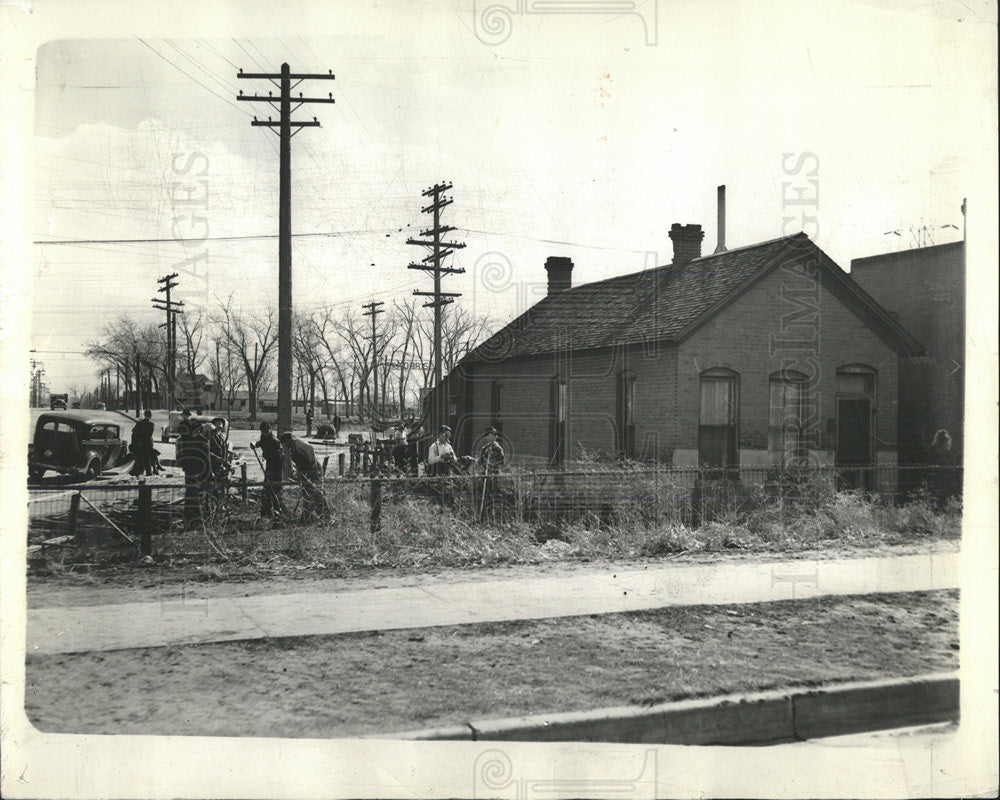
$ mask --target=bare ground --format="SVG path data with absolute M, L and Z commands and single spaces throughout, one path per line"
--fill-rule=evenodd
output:
M 468 720 L 656 702 L 681 698 L 952 670 L 958 667 L 957 591 L 834 597 L 731 606 L 704 606 L 582 617 L 66 655 L 27 656 L 26 707 L 30 719 L 44 732 L 302 737 L 353 736 L 463 723 Z

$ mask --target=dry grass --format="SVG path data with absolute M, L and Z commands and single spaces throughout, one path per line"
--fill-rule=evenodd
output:
M 922 494 L 899 506 L 857 493 L 837 492 L 829 481 L 806 476 L 785 485 L 746 486 L 734 481 L 703 482 L 697 490 L 669 472 L 627 469 L 564 475 L 507 474 L 497 481 L 497 511 L 481 520 L 482 484 L 468 479 L 383 481 L 380 524 L 372 526 L 370 485 L 364 482 L 332 481 L 325 486 L 332 517 L 321 524 L 275 524 L 256 515 L 254 504 L 188 532 L 170 531 L 154 537 L 154 556 L 161 562 L 183 554 L 210 562 L 259 563 L 280 554 L 300 563 L 321 563 L 330 568 L 383 567 L 427 568 L 539 563 L 544 561 L 660 557 L 682 553 L 739 551 L 788 552 L 839 546 L 866 548 L 960 537 L 962 512 L 960 501 L 941 506 Z M 43 573 L 60 571 L 63 560 L 83 555 L 59 550 L 32 565 Z M 86 559 L 103 563 L 134 558 L 134 551 L 86 555 Z M 295 502 L 289 493 L 285 500 L 292 508 Z
M 369 498 L 355 490 L 336 486 L 329 493 L 333 518 L 326 524 L 272 528 L 258 523 L 220 538 L 231 555 L 251 557 L 278 550 L 298 560 L 321 561 L 329 567 L 445 567 L 539 562 L 548 560 L 653 557 L 689 552 L 756 551 L 791 552 L 830 545 L 871 546 L 912 543 L 919 540 L 958 539 L 961 529 L 961 505 L 955 501 L 940 510 L 924 497 L 901 506 L 856 494 L 831 491 L 808 495 L 808 500 L 777 501 L 762 494 L 728 498 L 716 507 L 712 520 L 694 526 L 689 513 L 689 490 L 654 477 L 634 476 L 629 484 L 630 491 L 590 496 L 577 492 L 580 510 L 575 514 L 560 513 L 562 496 L 532 492 L 525 482 L 512 481 L 511 500 L 496 517 L 480 521 L 471 491 L 457 492 L 453 506 L 442 503 L 420 491 L 384 493 L 378 529 L 371 526 Z

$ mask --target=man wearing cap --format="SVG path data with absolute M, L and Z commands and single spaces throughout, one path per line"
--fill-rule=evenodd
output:
M 251 444 L 251 448 L 260 450 L 264 463 L 264 475 L 261 499 L 261 516 L 270 518 L 276 510 L 280 516 L 286 512 L 281 495 L 281 485 L 283 469 L 283 461 L 281 447 L 271 432 L 269 423 L 265 421 L 260 423 L 259 429 L 261 434 L 258 442 Z
M 285 455 L 290 458 L 294 471 L 294 476 L 301 487 L 304 503 L 303 520 L 309 521 L 330 516 L 325 496 L 322 491 L 322 470 L 316 459 L 313 448 L 307 443 L 294 437 L 287 430 L 278 437 Z
M 451 430 L 449 426 L 443 424 L 439 430 L 438 439 L 429 446 L 427 459 L 430 476 L 442 476 L 451 474 L 456 460 L 456 454 L 450 443 Z
M 496 476 L 504 465 L 505 461 L 505 455 L 503 449 L 498 440 L 498 431 L 493 426 L 485 428 L 486 443 L 481 449 L 478 461 L 479 471 L 484 475 L 480 505 L 480 516 L 484 517 L 487 512 L 492 516 L 495 510 Z
M 498 440 L 498 431 L 492 426 L 485 429 L 486 443 L 481 449 L 478 462 L 480 469 L 484 474 L 491 475 L 497 474 L 503 466 L 505 462 L 505 455 L 503 449 Z

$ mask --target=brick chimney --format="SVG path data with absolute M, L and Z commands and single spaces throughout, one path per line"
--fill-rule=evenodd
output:
M 548 276 L 548 296 L 552 296 L 572 287 L 572 279 L 573 261 L 568 257 L 551 256 L 546 259 L 545 266 Z
M 694 259 L 701 257 L 701 243 L 705 236 L 700 224 L 681 225 L 675 222 L 671 227 L 669 235 L 673 243 L 674 256 L 672 264 L 679 266 L 685 264 Z
M 726 251 L 725 232 L 726 234 L 726 210 L 725 185 L 722 185 L 717 188 L 717 246 L 713 254 L 718 254 Z

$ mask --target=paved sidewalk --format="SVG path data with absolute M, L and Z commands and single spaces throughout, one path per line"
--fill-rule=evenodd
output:
M 178 600 L 79 607 L 31 609 L 27 616 L 27 653 L 50 654 L 279 637 L 286 637 L 608 613 L 682 605 L 749 603 L 833 595 L 944 589 L 958 587 L 957 553 L 875 558 L 776 562 L 761 564 L 676 564 L 619 570 L 604 565 L 575 571 L 570 575 L 454 583 L 429 581 L 421 586 L 321 593 L 317 592 L 244 597 Z

